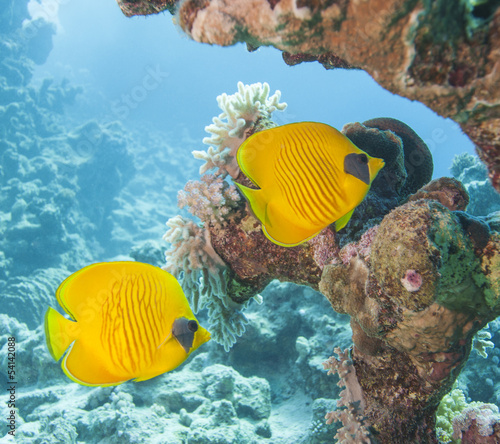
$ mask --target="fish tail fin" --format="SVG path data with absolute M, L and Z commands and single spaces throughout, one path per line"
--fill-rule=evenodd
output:
M 260 220 L 263 225 L 266 221 L 266 214 L 267 202 L 264 196 L 264 192 L 260 189 L 253 189 L 240 184 L 235 182 L 235 184 L 239 189 L 247 200 L 250 205 L 252 211 L 256 218 Z
M 45 315 L 45 333 L 47 346 L 51 355 L 57 362 L 75 339 L 77 339 L 77 334 L 76 323 L 67 319 L 50 306 Z

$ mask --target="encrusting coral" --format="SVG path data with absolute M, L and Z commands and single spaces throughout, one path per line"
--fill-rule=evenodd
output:
M 243 306 L 273 279 L 298 283 L 320 290 L 336 312 L 350 314 L 354 345 L 349 354 L 341 354 L 343 364 L 338 364 L 331 358 L 326 365 L 329 369 L 352 368 L 345 376 L 347 393 L 358 393 L 358 398 L 343 401 L 346 411 L 328 415 L 329 420 L 340 419 L 344 422 L 339 436 L 348 439 L 350 431 L 362 439 L 381 443 L 404 442 L 436 443 L 435 414 L 441 398 L 449 391 L 469 355 L 475 333 L 500 314 L 500 234 L 492 229 L 497 225 L 472 217 L 464 212 L 468 202 L 467 192 L 457 179 L 443 178 L 429 182 L 432 174 L 432 159 L 426 146 L 414 132 L 400 121 L 384 118 L 369 122 L 346 125 L 344 132 L 370 154 L 382 157 L 389 168 L 394 169 L 372 187 L 363 204 L 358 207 L 348 225 L 338 234 L 331 225 L 312 239 L 296 247 L 284 248 L 269 241 L 263 234 L 258 221 L 241 200 L 226 210 L 214 212 L 222 220 L 214 221 L 205 216 L 203 227 L 179 217 L 169 220 L 171 228 L 166 237 L 174 246 L 167 254 L 167 268 L 179 278 L 195 302 L 195 307 L 208 306 L 212 323 L 217 331 L 214 337 L 228 349 L 244 328 Z M 224 160 L 229 167 L 212 162 L 223 177 L 232 168 L 233 160 L 231 155 Z M 240 173 L 234 180 L 244 183 L 247 179 Z M 257 125 L 243 135 L 262 129 Z M 272 127 L 269 119 L 262 128 Z M 415 152 L 419 157 L 407 159 Z M 209 202 L 224 202 L 221 198 Z

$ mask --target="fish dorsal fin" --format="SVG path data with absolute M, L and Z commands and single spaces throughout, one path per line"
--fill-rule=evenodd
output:
M 354 209 L 347 213 L 335 222 L 335 228 L 337 232 L 346 226 L 353 214 L 354 210 Z
M 109 295 L 107 285 L 110 281 L 109 276 L 109 267 L 108 263 L 96 263 L 83 268 L 71 275 L 63 281 L 56 291 L 56 298 L 63 309 L 71 316 L 73 320 L 78 320 L 90 304 L 94 307 L 100 306 Z
M 271 185 L 274 181 L 274 168 L 277 157 L 281 148 L 280 143 L 282 139 L 283 127 L 276 127 L 263 131 L 257 132 L 244 141 L 239 148 L 237 152 L 237 162 L 242 172 L 257 186 L 262 189 Z

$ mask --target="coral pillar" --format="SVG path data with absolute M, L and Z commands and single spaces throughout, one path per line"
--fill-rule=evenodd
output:
M 367 252 L 350 260 L 349 264 L 332 264 L 324 268 L 319 288 L 331 302 L 336 311 L 350 314 L 354 345 L 352 357 L 358 383 L 361 387 L 365 406 L 362 412 L 365 422 L 371 425 L 373 436 L 381 442 L 438 442 L 433 433 L 436 409 L 443 395 L 448 392 L 468 357 L 474 334 L 500 313 L 498 286 L 500 271 L 498 265 L 500 236 L 476 220 L 466 217 L 464 213 L 451 211 L 434 200 L 417 200 L 398 207 L 386 216 L 380 225 Z

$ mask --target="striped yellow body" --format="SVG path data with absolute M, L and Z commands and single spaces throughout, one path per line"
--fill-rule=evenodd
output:
M 344 161 L 347 155 L 354 153 L 367 155 L 371 183 L 383 165 L 383 161 L 369 156 L 358 148 L 344 135 L 328 125 L 314 122 L 302 122 L 274 128 L 254 134 L 241 145 L 237 154 L 238 163 L 242 171 L 259 189 L 255 190 L 237 184 L 249 202 L 253 212 L 262 223 L 264 232 L 268 238 L 279 245 L 288 246 L 297 245 L 313 237 L 327 226 L 337 221 L 336 229 L 340 229 L 347 223 L 354 208 L 361 202 L 368 192 L 370 185 L 344 171 Z
M 69 321 L 50 308 L 47 313 L 45 325 L 49 350 L 57 361 L 67 348 L 71 346 L 62 363 L 63 370 L 72 380 L 87 385 L 114 385 L 130 379 L 143 380 L 151 378 L 177 367 L 187 358 L 188 354 L 172 334 L 172 325 L 178 317 L 196 320 L 180 286 L 174 277 L 157 267 L 135 262 L 111 262 L 96 264 L 86 267 L 67 278 L 58 289 L 56 295 L 61 306 L 76 322 Z M 209 339 L 209 333 L 200 326 L 196 333 L 191 351 Z

